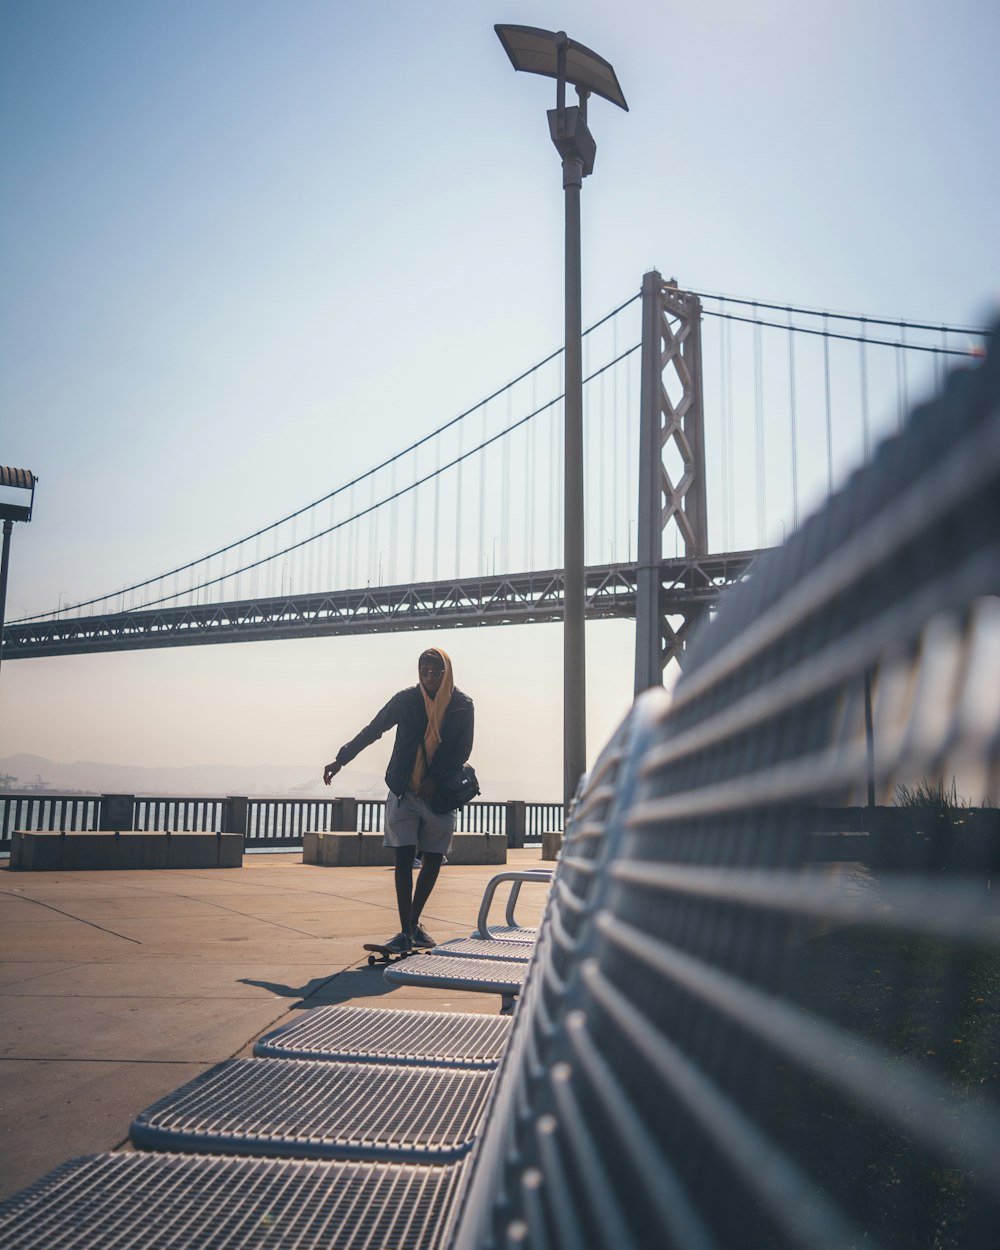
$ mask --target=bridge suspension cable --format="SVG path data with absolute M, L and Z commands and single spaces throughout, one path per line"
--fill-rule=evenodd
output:
M 898 328 L 905 334 L 906 329 L 943 335 L 945 342 L 951 333 L 981 339 L 990 332 L 982 327 L 957 326 L 895 318 L 885 318 L 868 315 L 813 309 L 795 305 L 772 303 L 729 295 L 692 291 L 703 301 L 719 301 L 722 305 L 731 304 L 761 310 L 786 313 L 790 319 L 793 315 L 839 321 Z M 758 318 L 741 318 L 734 314 L 726 314 L 723 309 L 703 307 L 705 315 L 719 317 L 727 315 L 732 319 L 756 322 Z M 771 325 L 775 328 L 788 329 L 788 325 L 760 321 L 764 325 Z M 948 354 L 969 355 L 967 351 L 957 349 L 948 349 Z M 904 343 L 900 346 L 917 346 Z M 846 336 L 853 339 L 858 336 Z
M 228 601 L 559 568 L 562 548 L 562 350 L 554 351 L 475 404 L 331 491 L 236 541 L 125 588 L 24 618 L 29 621 Z M 710 551 L 745 551 L 780 541 L 895 424 L 901 422 L 913 396 L 939 382 L 948 359 L 978 354 L 985 335 L 980 329 L 806 308 L 701 292 L 706 466 Z M 638 329 L 631 311 L 636 293 L 586 330 L 585 416 L 588 565 L 632 561 L 637 543 L 634 515 L 637 475 Z M 679 473 L 666 446 L 664 471 Z
M 831 492 L 851 469 L 871 456 L 875 442 L 900 427 L 915 398 L 938 387 L 950 362 L 983 354 L 987 332 L 981 328 L 825 310 L 698 291 L 702 306 L 703 360 L 718 361 L 718 367 L 704 373 L 707 467 L 711 550 L 736 550 L 776 543 Z
M 245 536 L 200 557 L 121 589 L 25 618 L 29 620 L 53 619 L 115 603 L 146 608 L 181 602 L 249 574 L 273 571 L 278 561 L 289 562 L 308 548 L 308 581 L 315 581 L 317 566 L 325 567 L 325 581 L 360 581 L 359 548 L 362 539 L 359 523 L 389 508 L 388 532 L 381 535 L 377 526 L 368 525 L 368 572 L 395 578 L 400 550 L 398 504 L 411 495 L 409 580 L 414 580 L 417 563 L 418 506 L 417 493 L 424 485 L 433 487 L 430 577 L 437 581 L 443 510 L 450 501 L 442 497 L 442 480 L 455 469 L 455 572 L 462 562 L 462 466 L 479 457 L 479 529 L 477 547 L 484 556 L 507 558 L 512 549 L 509 536 L 513 497 L 526 497 L 533 531 L 537 498 L 551 498 L 552 489 L 512 491 L 510 438 L 525 426 L 554 412 L 562 403 L 561 376 L 546 379 L 552 398 L 537 404 L 538 379 L 563 356 L 559 348 L 468 409 L 328 493 Z M 317 543 L 352 526 L 345 579 L 341 554 L 331 545 L 325 560 L 314 555 Z M 595 367 L 584 381 L 589 384 L 629 361 L 640 345 L 636 343 Z M 584 331 L 590 343 L 640 297 L 634 294 Z M 489 491 L 485 452 L 499 443 L 502 457 L 500 491 Z M 533 404 L 527 413 L 513 419 L 513 396 L 518 387 L 530 380 Z M 480 438 L 472 446 L 463 447 L 465 424 L 479 413 L 481 417 Z M 504 399 L 505 423 L 500 429 L 490 428 L 490 405 Z M 291 527 L 291 539 L 269 551 L 262 546 L 267 535 L 276 536 L 285 527 Z M 416 471 L 401 485 L 396 485 L 397 468 L 409 457 Z M 420 471 L 419 456 L 433 444 L 434 467 Z M 550 460 L 559 453 L 561 433 L 553 420 Z M 367 504 L 357 507 L 355 491 L 367 482 L 371 486 Z M 279 594 L 284 594 L 287 571 L 290 591 L 293 569 L 282 564 Z M 454 432 L 459 444 L 451 454 L 443 451 L 445 436 Z M 301 519 L 308 519 L 310 532 L 301 538 L 297 527 Z M 522 554 L 526 568 L 532 555 L 526 536 Z M 388 490 L 378 490 L 378 478 L 389 472 Z M 346 515 L 337 516 L 336 503 L 347 498 Z M 487 520 L 500 531 L 495 537 L 486 538 Z M 330 506 L 325 523 L 318 523 L 319 508 Z M 240 557 L 229 563 L 234 552 Z

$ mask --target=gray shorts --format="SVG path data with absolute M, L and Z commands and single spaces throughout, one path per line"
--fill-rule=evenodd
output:
M 447 855 L 450 851 L 456 822 L 456 812 L 437 814 L 411 790 L 407 790 L 401 800 L 391 792 L 387 796 L 384 840 L 383 845 L 387 848 L 407 846 L 417 846 L 420 851 Z

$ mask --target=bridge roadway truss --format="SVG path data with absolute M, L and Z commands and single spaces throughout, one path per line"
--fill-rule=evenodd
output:
M 252 599 L 195 606 L 130 610 L 120 613 L 6 624 L 3 633 L 3 660 L 191 645 L 561 621 L 563 617 L 563 571 L 552 570 L 402 585 Z M 663 616 L 692 621 L 714 604 L 722 590 L 745 575 L 759 550 L 661 560 L 660 602 Z M 588 619 L 635 618 L 637 564 L 594 565 L 586 570 L 586 615 Z

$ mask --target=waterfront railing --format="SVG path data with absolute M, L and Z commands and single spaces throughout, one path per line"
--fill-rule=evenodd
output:
M 385 799 L 338 797 L 320 799 L 234 796 L 200 796 L 68 795 L 24 791 L 0 793 L 0 854 L 9 853 L 13 831 L 94 832 L 237 832 L 245 835 L 247 851 L 301 847 L 305 832 L 354 831 L 360 833 L 381 833 L 384 827 Z M 563 805 L 559 802 L 475 801 L 457 812 L 457 831 L 507 836 L 509 848 L 540 842 L 544 833 L 563 829 Z

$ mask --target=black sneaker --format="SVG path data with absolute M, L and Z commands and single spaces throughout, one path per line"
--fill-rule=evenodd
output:
M 388 942 L 384 944 L 384 949 L 389 952 L 395 954 L 403 954 L 413 950 L 413 944 L 409 934 L 401 931 Z
M 420 923 L 414 925 L 410 932 L 409 936 L 411 944 L 414 949 L 431 949 L 437 945 L 436 941 L 429 935 Z

